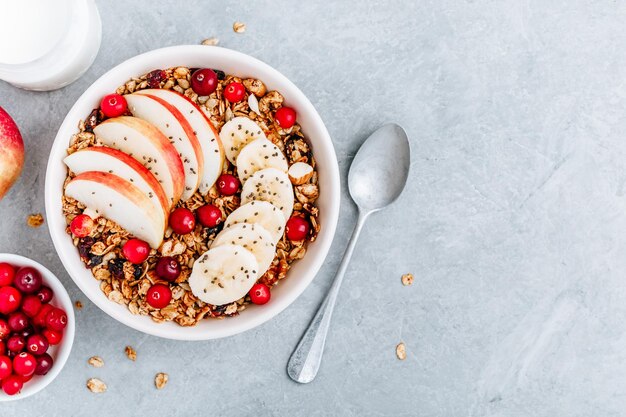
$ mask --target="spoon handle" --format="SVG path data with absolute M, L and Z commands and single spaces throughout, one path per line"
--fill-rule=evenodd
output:
M 341 283 L 349 263 L 358 238 L 365 221 L 369 214 L 360 211 L 357 223 L 354 230 L 332 285 L 330 289 L 289 360 L 287 368 L 288 375 L 295 381 L 301 383 L 309 383 L 314 379 L 320 366 L 326 338 L 330 323 L 331 318 Z

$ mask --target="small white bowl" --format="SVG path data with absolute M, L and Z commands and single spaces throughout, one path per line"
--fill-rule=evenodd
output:
M 66 312 L 68 319 L 68 323 L 63 333 L 63 338 L 60 344 L 55 346 L 51 346 L 48 352 L 53 358 L 53 366 L 47 374 L 42 376 L 35 375 L 31 380 L 25 383 L 20 393 L 10 396 L 0 390 L 0 402 L 18 400 L 28 397 L 42 390 L 56 378 L 64 366 L 70 354 L 74 340 L 75 330 L 75 319 L 72 301 L 63 285 L 53 273 L 42 265 L 35 261 L 19 255 L 0 253 L 0 262 L 6 262 L 18 268 L 28 266 L 37 269 L 41 274 L 43 278 L 43 283 L 48 286 L 53 290 L 54 294 L 51 304 L 62 309 Z
M 282 74 L 268 65 L 252 57 L 232 50 L 216 47 L 197 45 L 186 45 L 154 50 L 132 58 L 113 68 L 90 86 L 76 102 L 69 112 L 59 130 L 51 150 L 46 173 L 45 198 L 47 223 L 57 252 L 69 274 L 88 298 L 113 318 L 141 332 L 166 338 L 184 340 L 204 340 L 230 336 L 253 328 L 269 320 L 290 305 L 305 289 L 313 279 L 324 261 L 332 242 L 338 219 L 340 199 L 340 177 L 334 148 L 326 127 L 312 104 L 298 88 Z M 254 77 L 263 81 L 270 90 L 277 90 L 283 94 L 286 103 L 297 111 L 299 122 L 313 149 L 319 173 L 320 196 L 317 202 L 320 212 L 321 230 L 315 242 L 310 244 L 305 257 L 295 263 L 288 273 L 288 277 L 272 290 L 272 299 L 268 304 L 261 306 L 251 305 L 238 316 L 220 320 L 206 319 L 192 327 L 182 327 L 174 323 L 156 323 L 146 316 L 132 315 L 125 305 L 119 305 L 107 299 L 99 288 L 99 283 L 85 267 L 66 230 L 66 222 L 62 212 L 62 202 L 63 184 L 66 177 L 66 168 L 62 162 L 71 136 L 76 133 L 79 120 L 84 119 L 99 103 L 103 96 L 112 92 L 129 79 L 156 69 L 162 69 L 176 66 L 203 67 L 213 68 L 243 77 Z

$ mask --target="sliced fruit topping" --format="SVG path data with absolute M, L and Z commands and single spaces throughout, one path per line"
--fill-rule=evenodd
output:
M 245 88 L 243 84 L 238 82 L 231 82 L 224 88 L 223 95 L 229 102 L 234 103 L 241 101 L 245 96 Z
M 128 108 L 127 103 L 125 99 L 122 95 L 118 94 L 109 94 L 104 97 L 101 102 L 101 109 L 103 113 L 107 118 L 111 118 L 121 116 L 126 112 Z
M 218 178 L 217 185 L 218 191 L 223 195 L 228 196 L 233 195 L 239 190 L 240 184 L 239 180 L 234 176 L 230 174 L 223 174 Z
M 198 208 L 196 211 L 196 214 L 200 223 L 205 227 L 211 228 L 215 227 L 221 223 L 223 219 L 221 210 L 216 206 L 211 204 L 207 204 Z
M 275 206 L 269 202 L 254 200 L 241 206 L 231 213 L 226 219 L 224 229 L 228 229 L 234 225 L 242 223 L 252 223 L 260 225 L 272 235 L 272 239 L 274 243 L 278 242 L 281 238 L 283 234 L 285 225 L 285 219 L 281 211 Z
M 271 296 L 270 288 L 266 284 L 258 283 L 253 286 L 249 292 L 251 302 L 255 304 L 260 305 L 266 304 L 270 300 Z
M 170 226 L 175 233 L 182 235 L 187 234 L 193 231 L 195 227 L 195 218 L 193 212 L 186 208 L 181 207 L 176 209 L 170 214 L 169 221 Z
M 154 125 L 164 134 L 176 149 L 183 163 L 185 171 L 185 186 L 181 197 L 184 202 L 191 197 L 196 191 L 204 174 L 204 158 L 199 141 L 194 130 L 183 113 L 176 107 L 160 97 L 143 92 L 138 92 L 126 96 L 130 111 L 133 115 Z
M 124 245 L 122 249 L 124 256 L 127 260 L 133 264 L 141 264 L 146 261 L 149 256 L 150 252 L 150 247 L 147 242 L 140 239 L 133 238 L 128 240 Z
M 166 90 L 146 89 L 136 93 L 157 97 L 165 101 L 178 109 L 182 113 L 194 132 L 199 142 L 204 160 L 204 172 L 200 180 L 199 190 L 202 194 L 206 194 L 216 181 L 222 171 L 225 158 L 221 141 L 215 128 L 203 111 L 194 103 L 186 97 L 171 90 Z
M 266 137 L 259 125 L 247 117 L 235 117 L 223 125 L 219 135 L 224 148 L 226 157 L 231 163 L 235 164 L 238 155 L 242 148 L 254 140 Z
M 244 223 L 239 223 L 219 233 L 211 245 L 210 249 L 229 244 L 242 246 L 254 255 L 258 264 L 258 275 L 260 276 L 265 273 L 270 266 L 274 257 L 276 247 L 271 234 L 258 224 Z
M 275 115 L 275 119 L 279 126 L 284 129 L 289 129 L 295 124 L 296 120 L 296 113 L 294 109 L 289 107 L 281 107 L 276 111 Z
M 89 171 L 95 171 L 106 172 L 117 175 L 132 183 L 147 195 L 153 203 L 157 209 L 163 212 L 163 219 L 166 220 L 169 213 L 170 203 L 162 186 L 154 175 L 137 160 L 125 153 L 117 149 L 101 146 L 97 146 L 83 149 L 73 153 L 64 159 L 65 163 L 74 174 L 79 174 Z
M 70 224 L 70 230 L 74 236 L 79 237 L 85 237 L 89 235 L 93 230 L 95 226 L 94 220 L 89 216 L 85 214 L 80 214 L 73 219 Z
M 134 236 L 145 241 L 153 248 L 158 248 L 163 240 L 164 232 L 164 223 L 162 219 L 162 212 L 157 210 L 148 197 L 133 184 L 117 175 L 93 171 L 95 172 L 86 172 L 76 176 L 66 185 L 65 195 L 75 199 L 100 215 L 115 222 Z
M 313 167 L 307 163 L 301 162 L 297 162 L 289 167 L 288 171 L 288 175 L 291 182 L 295 185 L 300 185 L 306 183 L 312 177 L 313 173 Z
M 189 284 L 194 295 L 206 303 L 218 306 L 230 303 L 239 299 L 246 295 L 258 277 L 258 264 L 254 255 L 242 246 L 228 244 L 211 249 L 200 256 L 194 264 L 189 280 Z
M 277 207 L 283 214 L 285 221 L 289 218 L 293 209 L 294 195 L 292 186 L 286 173 L 274 168 L 268 168 L 256 172 L 253 176 L 248 179 L 244 185 L 241 195 L 241 203 L 245 204 L 253 200 L 267 201 Z
M 305 239 L 308 235 L 310 228 L 309 222 L 305 219 L 297 216 L 293 216 L 287 221 L 286 226 L 286 237 L 292 241 L 297 241 Z
M 137 160 L 151 172 L 162 186 L 171 206 L 175 205 L 179 200 L 183 192 L 185 173 L 183 165 L 176 149 L 162 133 L 153 125 L 143 120 L 133 117 L 124 116 L 106 120 L 94 128 L 97 139 L 107 146 L 120 150 Z
M 288 163 L 282 151 L 274 144 L 270 141 L 264 138 L 260 138 L 251 142 L 241 150 L 236 160 L 237 172 L 242 184 L 255 173 L 260 170 L 268 168 L 274 168 L 286 172 L 288 171 Z

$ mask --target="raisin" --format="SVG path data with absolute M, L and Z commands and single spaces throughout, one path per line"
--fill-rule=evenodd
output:
M 103 257 L 98 255 L 90 255 L 88 267 L 93 267 L 101 264 L 102 262 Z
M 91 237 L 86 237 L 80 239 L 77 246 L 80 257 L 84 260 L 88 260 L 90 257 L 90 253 L 91 248 L 95 242 L 95 240 Z
M 166 79 L 167 77 L 167 73 L 163 70 L 158 69 L 152 71 L 147 75 L 147 79 L 148 85 L 151 88 L 160 88 L 160 83 Z
M 218 80 L 222 80 L 225 79 L 225 75 L 226 76 L 224 72 L 220 70 L 214 69 L 212 70 L 216 73 Z
M 125 262 L 124 259 L 116 258 L 117 259 L 110 260 L 108 264 L 108 270 L 112 273 L 114 277 L 120 279 L 124 277 L 124 273 L 123 268 Z
M 140 279 L 143 273 L 143 267 L 140 265 L 135 265 L 133 275 L 135 279 Z
M 93 109 L 92 111 L 87 118 L 85 122 L 85 131 L 88 132 L 93 133 L 93 129 L 100 123 L 101 119 L 101 117 L 99 109 Z
M 214 236 L 221 231 L 223 227 L 223 223 L 220 223 L 214 227 L 210 228 L 205 228 L 207 235 L 207 237 L 212 236 Z

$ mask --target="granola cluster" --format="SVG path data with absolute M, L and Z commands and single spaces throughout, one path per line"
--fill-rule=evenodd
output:
M 204 318 L 221 318 L 238 314 L 250 301 L 248 296 L 228 305 L 216 306 L 204 303 L 193 295 L 187 282 L 194 261 L 207 250 L 223 225 L 207 229 L 198 224 L 194 231 L 185 235 L 178 235 L 168 228 L 162 244 L 157 251 L 153 249 L 147 261 L 140 265 L 133 265 L 122 256 L 122 246 L 130 238 L 129 233 L 115 223 L 104 218 L 97 218 L 97 225 L 88 237 L 81 238 L 73 237 L 73 242 L 86 266 L 100 283 L 100 288 L 111 301 L 126 305 L 133 314 L 149 315 L 156 322 L 173 321 L 182 326 L 192 326 Z M 185 67 L 178 67 L 162 70 L 156 70 L 128 81 L 115 91 L 119 94 L 128 94 L 141 89 L 152 88 L 172 89 L 184 95 L 201 107 L 217 129 L 234 117 L 243 116 L 252 119 L 262 128 L 268 138 L 283 151 L 290 165 L 299 162 L 306 162 L 315 169 L 307 182 L 293 186 L 295 197 L 293 215 L 305 218 L 310 222 L 311 230 L 306 240 L 292 242 L 284 236 L 277 244 L 276 255 L 270 268 L 258 281 L 271 287 L 286 277 L 291 264 L 305 255 L 308 242 L 314 241 L 320 229 L 315 201 L 319 194 L 317 170 L 311 149 L 298 123 L 288 129 L 282 129 L 274 119 L 274 113 L 282 104 L 285 98 L 277 91 L 269 91 L 261 80 L 251 78 L 243 79 L 217 71 L 219 82 L 216 91 L 209 96 L 198 96 L 191 87 L 190 79 L 194 69 Z M 172 292 L 172 302 L 165 308 L 155 309 L 146 302 L 147 288 L 156 283 L 168 283 L 158 278 L 154 270 L 158 255 L 176 257 L 183 270 L 175 282 L 169 284 Z M 204 204 L 215 204 L 226 216 L 240 206 L 240 195 L 221 196 L 215 186 L 204 196 L 198 192 L 187 201 L 177 204 L 193 211 Z M 92 130 L 104 117 L 99 109 L 95 109 L 79 125 L 79 131 L 69 139 L 68 154 L 87 147 L 100 145 Z M 223 88 L 232 81 L 240 82 L 246 87 L 246 99 L 236 103 L 230 103 L 222 97 Z M 67 233 L 71 235 L 69 223 L 86 208 L 76 200 L 63 196 L 63 211 L 67 225 Z M 236 167 L 226 161 L 224 172 L 236 175 Z M 66 183 L 74 176 L 72 172 L 68 172 Z

